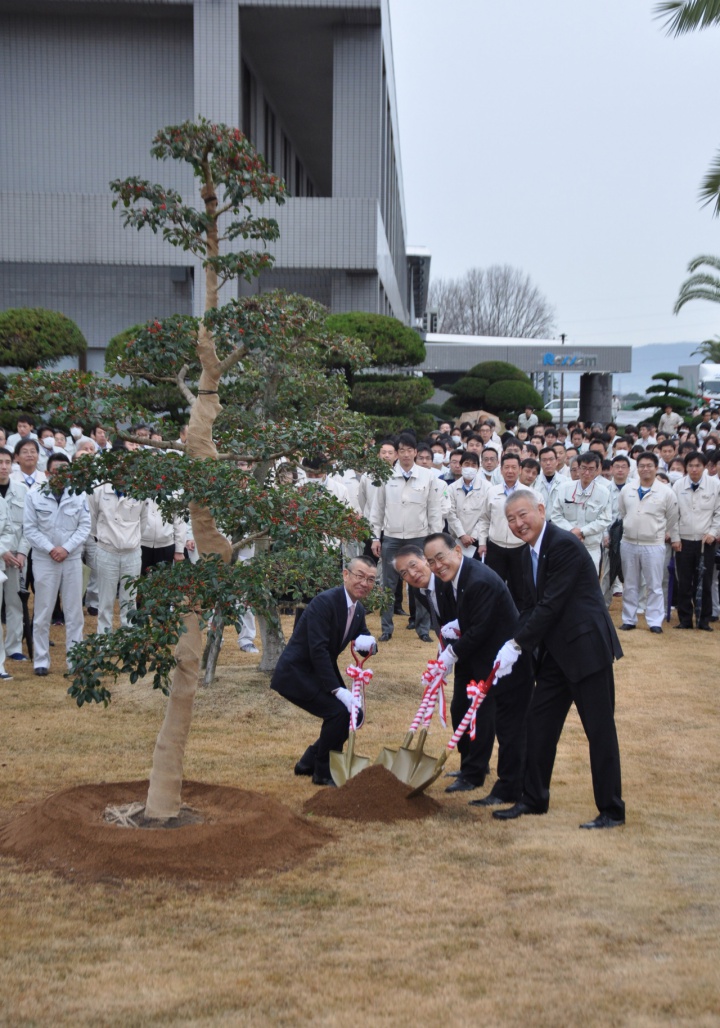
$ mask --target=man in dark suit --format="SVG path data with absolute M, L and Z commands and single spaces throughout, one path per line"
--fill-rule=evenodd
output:
M 376 582 L 376 564 L 371 558 L 359 556 L 352 559 L 343 572 L 343 586 L 324 591 L 310 601 L 297 624 L 291 638 L 279 659 L 269 686 L 294 704 L 323 721 L 319 737 L 305 752 L 295 766 L 295 775 L 310 775 L 315 785 L 333 785 L 329 764 L 330 750 L 341 751 L 349 735 L 349 714 L 351 707 L 351 691 L 346 688 L 337 665 L 338 654 L 353 640 L 359 652 L 376 652 L 375 639 L 369 635 L 365 620 L 365 611 L 360 601 L 368 596 Z
M 400 547 L 393 559 L 393 565 L 400 579 L 417 590 L 416 598 L 429 613 L 431 626 L 441 641 L 441 625 L 456 618 L 456 607 L 452 591 L 448 589 L 441 580 L 435 577 L 428 564 L 422 548 L 416 544 L 410 543 Z
M 484 681 L 490 673 L 501 641 L 518 626 L 518 613 L 508 588 L 499 576 L 484 564 L 463 556 L 462 548 L 446 532 L 427 536 L 424 545 L 425 556 L 430 569 L 443 583 L 455 606 L 459 636 L 448 645 L 439 658 L 448 671 L 454 666 L 454 690 L 451 708 L 452 725 L 456 728 L 471 705 L 466 686 L 472 681 Z M 489 795 L 477 801 L 477 805 L 488 806 L 515 801 L 521 797 L 525 752 L 525 734 L 526 716 L 532 689 L 531 659 L 527 656 L 517 662 L 511 673 L 499 687 L 491 690 L 478 711 L 475 741 L 466 732 L 458 745 L 461 761 L 460 774 L 446 792 L 471 791 L 484 784 L 496 732 L 498 740 L 498 779 Z
M 571 533 L 545 522 L 544 506 L 535 492 L 519 489 L 506 502 L 506 514 L 512 533 L 527 543 L 523 555 L 524 596 L 521 604 L 520 627 L 498 652 L 499 678 L 508 673 L 523 652 L 536 655 L 536 683 L 528 718 L 527 763 L 521 800 L 510 809 L 492 812 L 495 818 L 506 821 L 527 814 L 544 814 L 549 807 L 550 783 L 558 742 L 570 705 L 574 702 L 588 739 L 594 796 L 600 814 L 580 828 L 611 828 L 625 823 L 625 808 L 621 793 L 620 755 L 614 718 L 614 689 L 613 660 L 622 657 L 622 649 L 602 596 L 594 563 L 581 541 Z

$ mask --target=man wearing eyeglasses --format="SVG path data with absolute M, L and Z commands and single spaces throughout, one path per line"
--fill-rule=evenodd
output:
M 278 662 L 269 686 L 295 705 L 323 720 L 318 739 L 308 747 L 295 766 L 295 775 L 311 776 L 314 785 L 334 785 L 330 774 L 329 755 L 331 750 L 341 751 L 349 735 L 349 714 L 351 707 L 351 692 L 347 689 L 337 665 L 338 656 L 352 640 L 359 653 L 374 653 L 377 649 L 374 637 L 369 634 L 365 619 L 365 611 L 361 601 L 369 595 L 376 583 L 376 568 L 372 558 L 359 556 L 352 559 L 343 572 L 343 585 L 323 592 L 312 599 L 301 616 Z

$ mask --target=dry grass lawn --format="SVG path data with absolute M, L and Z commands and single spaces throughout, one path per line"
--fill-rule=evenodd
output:
M 375 826 L 328 820 L 337 838 L 307 862 L 286 873 L 262 875 L 225 887 L 111 880 L 94 884 L 26 870 L 9 858 L 0 860 L 0 1020 L 3 1025 L 412 1025 L 720 1025 L 719 632 L 648 634 L 644 626 L 622 640 L 627 654 L 617 667 L 618 720 L 628 825 L 610 832 L 580 832 L 577 824 L 595 815 L 584 735 L 573 710 L 560 743 L 549 815 L 503 825 L 467 806 L 467 796 L 445 797 L 438 782 L 432 794 L 442 801 L 442 813 L 429 821 Z M 77 709 L 65 694 L 67 683 L 59 674 L 38 680 L 27 665 L 12 665 L 14 681 L 2 684 L 0 727 L 0 822 L 53 791 L 74 784 L 145 777 L 164 700 L 143 684 L 118 686 L 110 709 Z M 267 792 L 298 813 L 314 787 L 292 775 L 293 763 L 313 736 L 314 721 L 270 693 L 254 657 L 240 653 L 229 630 L 216 683 L 200 693 L 186 761 L 186 777 Z M 397 744 L 415 710 L 420 673 L 430 652 L 401 622 L 392 642 L 374 659 L 368 725 L 359 736 L 358 751 L 374 756 L 383 744 Z M 434 727 L 427 749 L 438 753 L 448 734 Z

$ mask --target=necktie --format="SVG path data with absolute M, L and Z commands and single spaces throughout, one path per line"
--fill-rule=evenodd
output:
M 642 487 L 638 487 L 638 494 L 641 501 L 642 501 L 644 497 L 650 490 L 649 488 L 647 489 L 643 489 Z
M 34 483 L 34 480 L 32 476 L 25 476 L 25 481 L 28 488 L 32 487 Z
M 532 571 L 533 575 L 533 579 L 535 586 L 537 583 L 538 559 L 538 555 L 535 550 L 531 548 Z
M 350 631 L 351 626 L 355 611 L 355 603 L 352 603 L 348 609 L 348 613 L 344 636 L 343 638 L 347 638 Z
M 693 492 L 697 491 L 697 490 L 699 487 L 699 483 L 691 483 L 691 488 Z

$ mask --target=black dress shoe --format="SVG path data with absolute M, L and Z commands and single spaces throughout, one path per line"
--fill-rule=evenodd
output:
M 415 620 L 412 618 L 410 618 L 406 627 L 407 629 L 411 630 L 415 628 Z
M 90 616 L 98 617 L 98 608 L 93 606 L 88 606 L 86 609 L 86 613 Z
M 380 643 L 381 642 L 389 642 L 392 637 L 392 633 L 383 633 L 379 638 Z
M 403 609 L 401 605 L 396 605 L 393 611 L 395 615 L 404 616 L 408 616 L 406 612 Z
M 700 630 L 708 632 L 712 632 L 714 629 L 706 622 L 702 622 L 697 625 L 698 630 Z
M 511 820 L 516 819 L 524 815 L 539 815 L 545 812 L 533 809 L 526 803 L 520 801 L 509 808 L 504 810 L 492 811 L 493 818 L 500 820 Z
M 637 627 L 636 626 L 635 624 L 624 623 L 620 625 L 620 630 L 627 631 L 633 630 Z
M 333 781 L 332 777 L 326 777 L 322 774 L 314 772 L 312 776 L 312 782 L 314 785 L 323 786 L 336 787 L 336 783 Z
M 419 636 L 419 637 L 422 642 L 428 643 L 432 642 L 432 640 L 430 636 L 426 633 L 423 634 Z
M 649 629 L 650 632 L 654 634 L 663 634 L 663 631 L 662 627 L 658 626 L 651 626 Z
M 484 807 L 499 806 L 506 805 L 514 801 L 503 799 L 491 793 L 480 799 L 469 801 L 470 806 Z
M 34 669 L 34 675 L 43 677 L 49 675 L 49 669 L 45 667 L 39 667 Z
M 314 773 L 314 765 L 304 764 L 301 760 L 296 763 L 294 770 L 294 774 L 297 776 L 312 776 Z
M 674 629 L 687 630 L 691 630 L 692 628 L 692 624 L 680 623 L 676 625 L 675 624 Z
M 460 775 L 456 778 L 454 782 L 445 789 L 445 793 L 453 793 L 473 790 L 481 786 L 472 782 Z
M 625 820 L 614 819 L 606 814 L 599 814 L 595 819 L 582 824 L 578 827 L 582 829 L 601 829 L 612 828 L 625 825 Z

